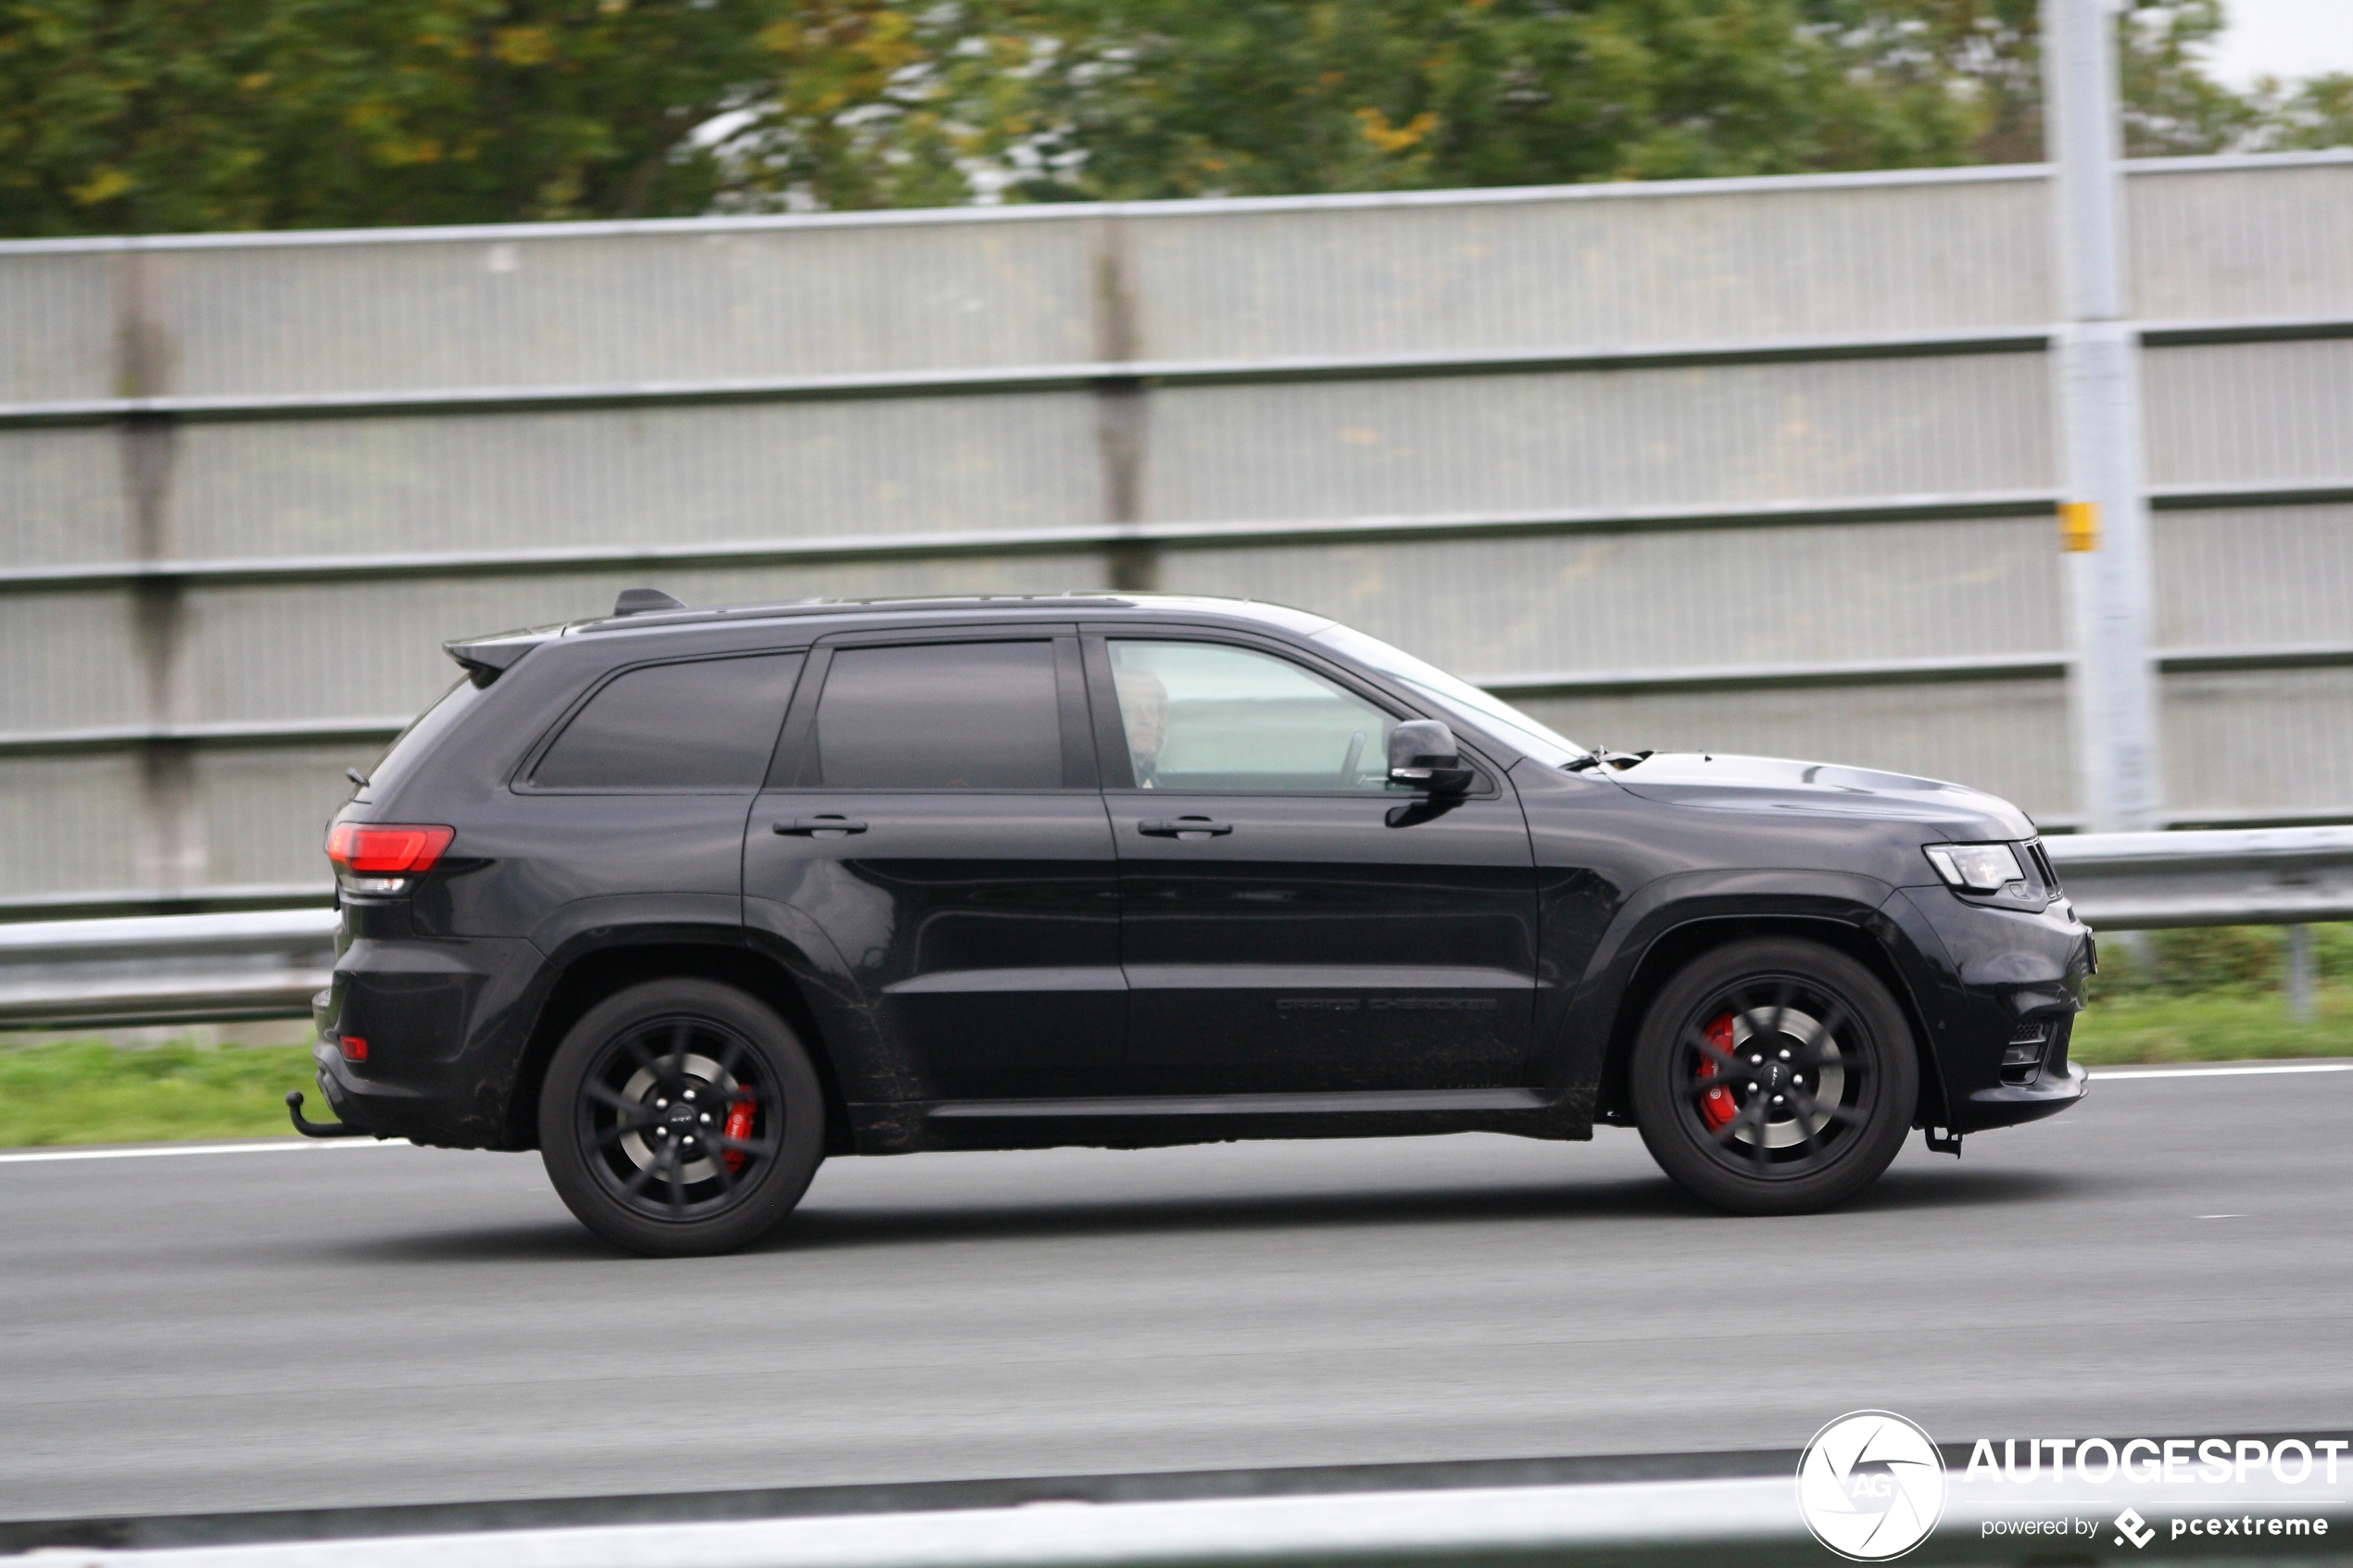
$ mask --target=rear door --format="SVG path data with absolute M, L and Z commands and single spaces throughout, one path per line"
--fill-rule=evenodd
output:
M 1129 1060 L 1139 1092 L 1174 1094 L 1488 1087 L 1519 1083 L 1529 1037 L 1535 984 L 1537 897 L 1529 837 L 1516 797 L 1498 769 L 1485 767 L 1469 796 L 1440 803 L 1386 782 L 1387 732 L 1408 714 L 1337 667 L 1281 646 L 1228 636 L 1108 631 L 1088 636 L 1088 657 L 1123 896 L 1122 960 L 1130 990 Z
M 1034 627 L 839 637 L 814 648 L 767 786 L 755 801 L 744 839 L 746 918 L 753 926 L 780 929 L 779 909 L 793 909 L 823 930 L 849 971 L 895 1063 L 890 1098 L 923 1100 L 1088 1095 L 1114 1086 L 1125 1016 L 1125 982 L 1119 967 L 1116 866 L 1097 778 L 1077 644 L 1073 628 Z

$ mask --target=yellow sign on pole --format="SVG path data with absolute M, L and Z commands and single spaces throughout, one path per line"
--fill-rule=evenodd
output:
M 2099 506 L 2095 502 L 2065 502 L 2058 506 L 2063 551 L 2072 553 L 2096 551 L 2100 546 L 2100 527 Z

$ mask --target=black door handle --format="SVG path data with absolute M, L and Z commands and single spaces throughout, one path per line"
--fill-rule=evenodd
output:
M 823 833 L 855 834 L 866 833 L 869 825 L 864 822 L 849 820 L 839 816 L 820 815 L 815 817 L 791 819 L 774 823 L 772 830 L 775 834 L 811 836 Z
M 1232 824 L 1202 817 L 1188 817 L 1174 820 L 1140 821 L 1138 825 L 1139 833 L 1147 836 L 1182 837 L 1189 835 L 1216 836 L 1228 834 L 1233 831 Z

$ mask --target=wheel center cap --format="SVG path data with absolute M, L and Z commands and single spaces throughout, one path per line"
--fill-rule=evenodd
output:
M 691 1105 L 680 1104 L 673 1107 L 667 1113 L 666 1120 L 673 1127 L 684 1128 L 692 1126 L 697 1119 L 697 1112 Z
M 1791 1069 L 1787 1064 L 1777 1060 L 1769 1064 L 1764 1069 L 1761 1079 L 1762 1086 L 1768 1091 L 1778 1093 L 1786 1087 L 1792 1076 Z

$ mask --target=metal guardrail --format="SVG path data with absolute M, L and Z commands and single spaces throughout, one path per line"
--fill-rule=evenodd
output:
M 1790 1477 L 1754 1478 L 1098 1503 L 1071 1501 L 1009 1508 L 436 1535 L 135 1551 L 76 1551 L 67 1560 L 94 1568 L 389 1568 L 426 1559 L 467 1568 L 534 1563 L 558 1568 L 949 1568 L 983 1564 L 1095 1565 L 1327 1562 L 1454 1562 L 1500 1559 L 1592 1561 L 1647 1551 L 1686 1561 L 1776 1563 L 1819 1561 L 1821 1551 L 1806 1541 Z
M 313 994 L 329 984 L 333 958 L 334 912 L 325 908 L 176 916 L 0 924 L 0 1028 L 110 1026 L 246 1020 L 303 1015 Z
M 2098 929 L 2121 930 L 2232 924 L 2296 924 L 2353 919 L 2353 827 L 2313 827 L 2057 836 L 2044 842 L 2063 885 L 2084 919 Z
M 1075 1500 L 924 1512 L 495 1530 L 138 1549 L 49 1549 L 53 1560 L 91 1568 L 400 1568 L 422 1560 L 459 1568 L 1101 1568 L 1457 1563 L 1700 1564 L 1770 1568 L 1831 1561 L 1804 1525 L 1794 1476 L 1782 1475 L 1100 1502 Z M 2201 1558 L 2208 1519 L 2232 1521 L 2232 1561 L 2348 1562 L 2346 1505 L 2334 1499 L 2253 1501 L 2246 1486 L 2150 1485 L 2100 1495 L 2024 1502 L 1956 1478 L 1915 1562 L 1991 1564 L 2114 1561 L 2105 1543 L 2126 1529 L 2152 1531 L 2134 1545 L 2181 1541 L 2195 1520 Z M 2264 1530 L 2275 1516 L 2296 1532 Z
M 52 1028 L 232 1021 L 301 1016 L 331 977 L 335 917 L 332 909 L 311 909 L 0 924 L 0 1028 Z M 2297 924 L 2353 919 L 2353 826 L 2056 836 L 2044 841 L 2070 898 L 2088 923 L 2106 931 L 2227 924 Z

